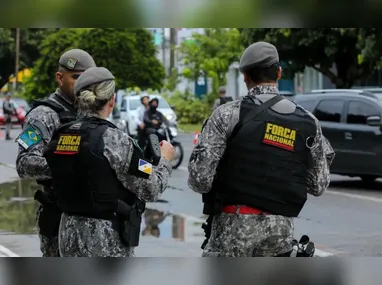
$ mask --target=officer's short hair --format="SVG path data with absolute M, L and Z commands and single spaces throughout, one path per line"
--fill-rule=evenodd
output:
M 252 68 L 244 72 L 251 78 L 249 79 L 255 83 L 262 83 L 273 82 L 277 82 L 277 78 L 280 65 L 279 63 L 275 63 L 269 67 L 261 68 Z

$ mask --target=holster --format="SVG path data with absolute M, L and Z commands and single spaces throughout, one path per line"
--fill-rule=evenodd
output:
M 128 247 L 135 247 L 139 245 L 140 232 L 142 217 L 144 210 L 144 203 L 138 200 L 131 206 L 121 200 L 118 200 L 118 204 L 117 213 L 120 218 L 120 225 L 119 232 L 122 242 Z
M 37 190 L 33 198 L 38 201 L 41 205 L 39 210 L 40 214 L 39 214 L 37 222 L 39 227 L 39 233 L 43 236 L 50 238 L 57 237 L 58 235 L 59 228 L 62 211 L 58 207 L 56 203 L 53 199 L 48 196 L 48 194 L 41 190 Z
M 201 247 L 201 249 L 204 249 L 208 242 L 211 235 L 212 227 L 213 215 L 210 215 L 206 221 L 206 222 L 202 224 L 201 228 L 204 230 L 205 236 L 206 239 L 204 241 Z

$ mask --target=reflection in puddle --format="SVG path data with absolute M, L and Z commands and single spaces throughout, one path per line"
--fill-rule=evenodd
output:
M 40 188 L 34 180 L 25 179 L 14 182 L 0 184 L 0 232 L 9 232 L 23 234 L 32 234 L 36 233 L 36 225 L 35 216 L 39 203 L 33 200 L 34 192 Z M 142 219 L 141 235 L 146 236 L 153 236 L 159 238 L 170 238 L 182 241 L 191 241 L 195 240 L 199 241 L 204 239 L 204 233 L 201 228 L 202 220 L 197 218 L 185 217 L 162 211 L 151 209 L 146 209 Z
M 39 187 L 34 180 L 18 180 L 20 181 L 0 184 L 0 230 L 2 231 L 13 232 L 23 234 L 36 233 L 36 227 L 35 216 L 38 206 L 37 202 L 33 200 L 34 193 Z
M 169 212 L 165 212 L 153 209 L 146 209 L 142 221 L 142 236 L 151 236 L 163 238 L 171 238 L 176 239 L 180 241 L 199 241 L 204 239 L 204 233 L 201 228 L 202 220 L 190 217 L 186 217 L 178 215 L 175 215 Z

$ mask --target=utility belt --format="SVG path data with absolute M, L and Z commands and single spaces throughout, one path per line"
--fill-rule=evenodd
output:
M 118 204 L 116 212 L 98 213 L 80 213 L 70 212 L 72 213 L 64 212 L 69 216 L 78 216 L 97 219 L 107 220 L 112 221 L 119 233 L 121 239 L 124 244 L 128 247 L 135 247 L 139 245 L 140 232 L 142 219 L 142 215 L 145 209 L 145 203 L 137 199 L 133 205 L 130 205 L 125 202 L 121 200 L 118 200 Z

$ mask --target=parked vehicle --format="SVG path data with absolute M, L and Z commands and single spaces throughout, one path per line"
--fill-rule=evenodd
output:
M 295 95 L 293 92 L 287 91 L 279 91 L 279 95 L 283 96 L 287 99 L 289 100 L 293 100 Z
M 324 135 L 330 142 L 336 153 L 331 169 L 331 173 L 353 177 L 360 176 L 364 182 L 371 182 L 382 175 L 382 97 L 368 91 L 358 90 L 334 89 L 336 90 L 314 90 L 314 92 L 294 96 L 294 102 L 302 106 L 306 109 L 314 114 L 320 122 Z
M 26 112 L 26 110 L 25 110 L 16 103 L 14 99 L 11 100 L 11 101 L 16 109 L 16 113 L 18 114 L 12 116 L 12 124 L 15 125 L 21 125 L 24 123 Z M 3 105 L 4 99 L 2 98 L 0 98 L 0 125 L 5 125 L 4 120 Z
M 121 110 L 120 119 L 124 121 L 125 125 L 123 130 L 131 136 L 137 136 L 137 124 L 135 123 L 135 119 L 137 115 L 137 110 L 139 106 L 141 106 L 140 95 L 134 95 L 132 96 L 125 96 L 122 98 L 120 112 Z M 177 117 L 173 109 L 163 97 L 159 95 L 149 95 L 151 99 L 158 98 L 159 102 L 158 109 L 171 123 L 176 124 Z M 122 127 L 122 123 L 119 125 Z

